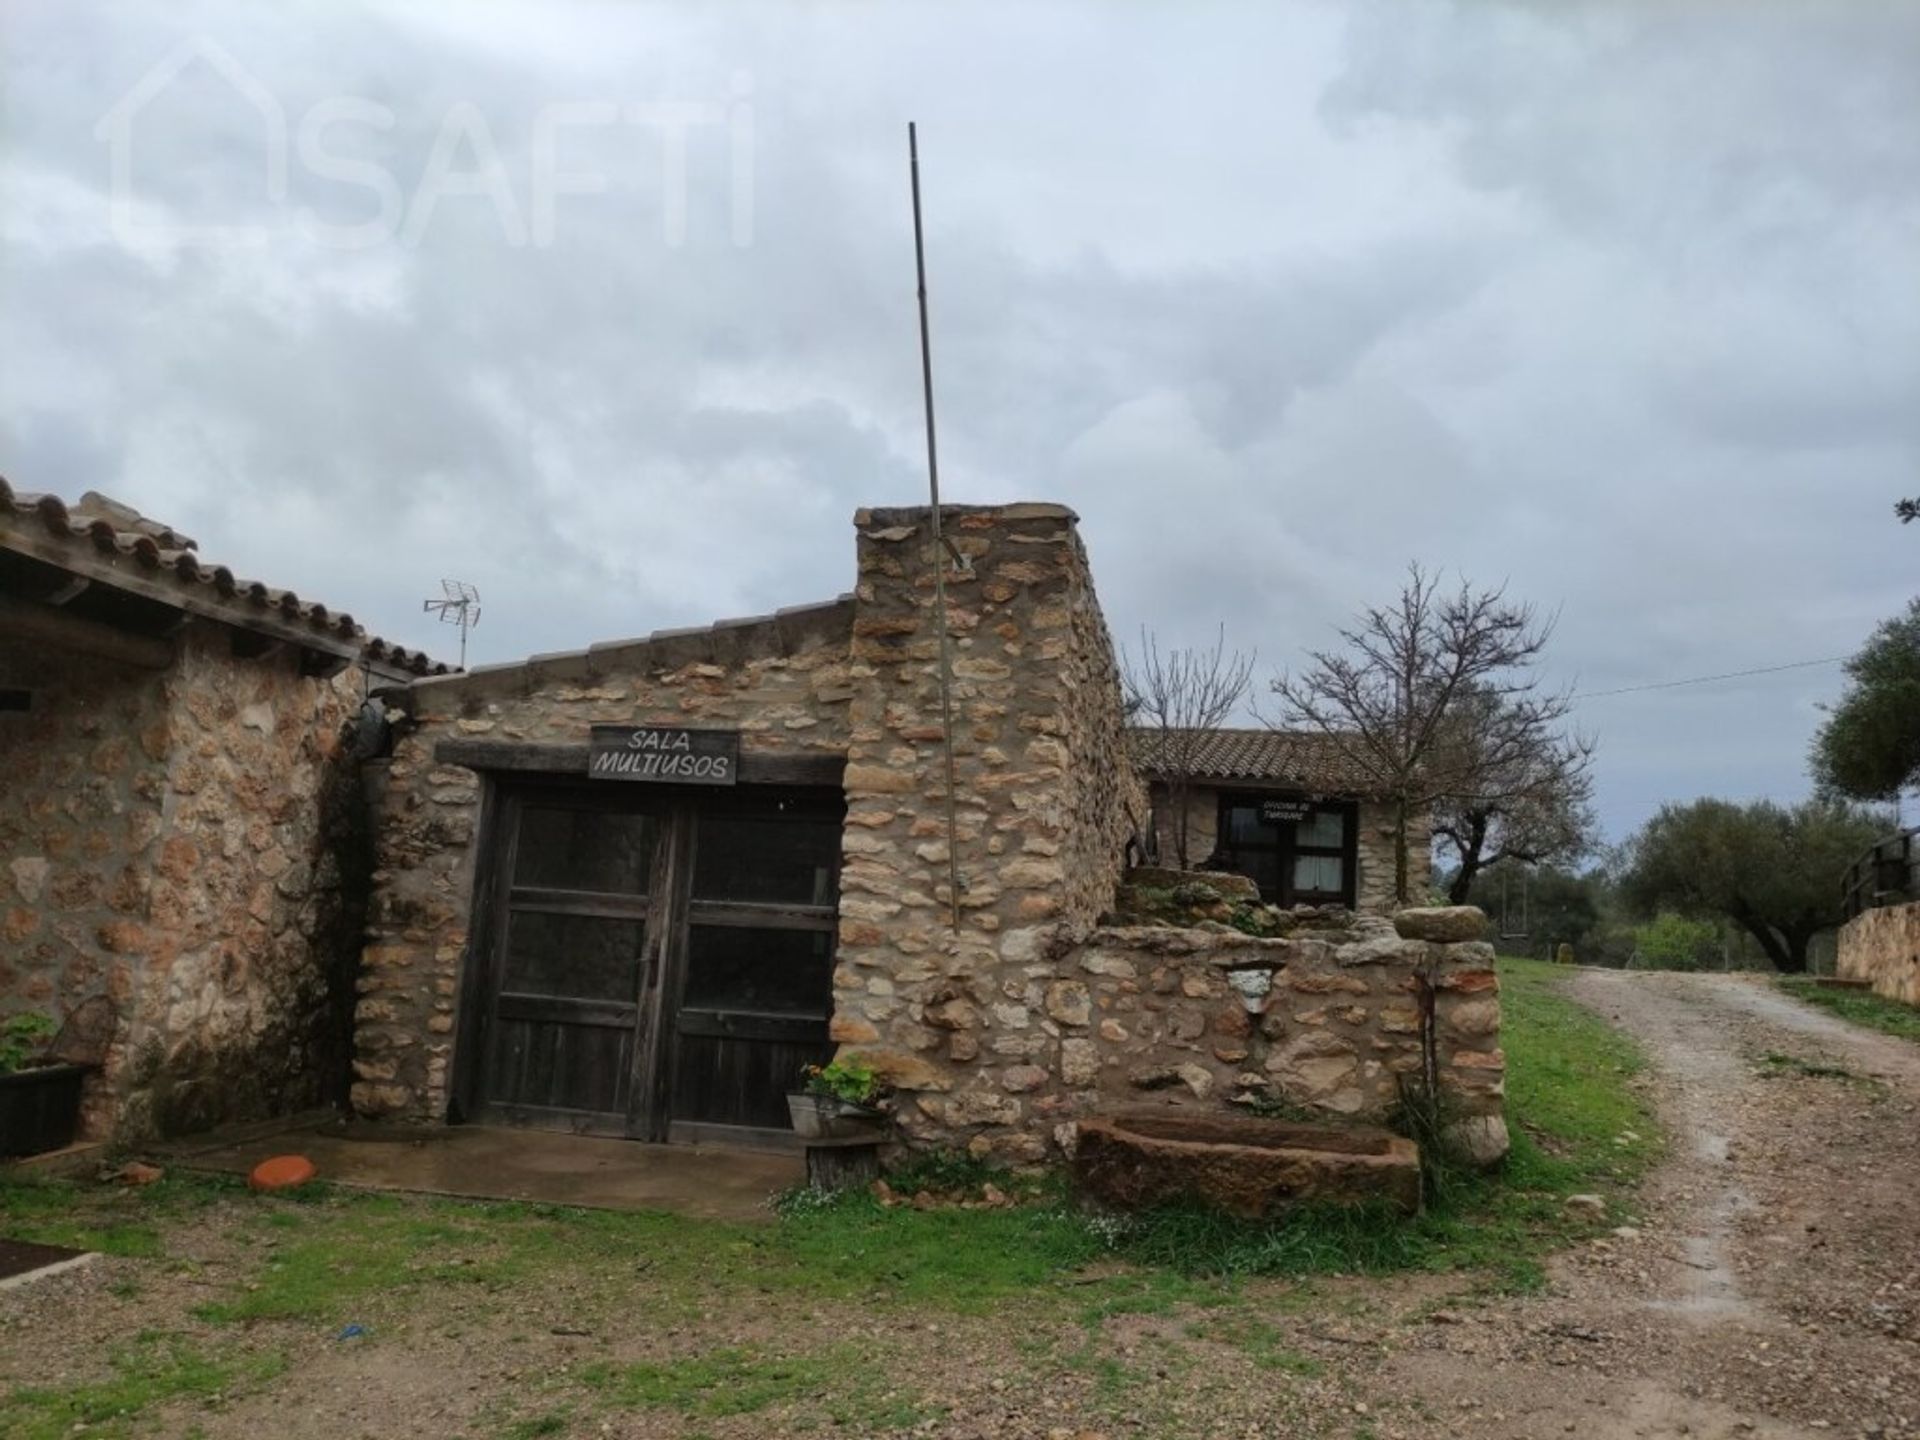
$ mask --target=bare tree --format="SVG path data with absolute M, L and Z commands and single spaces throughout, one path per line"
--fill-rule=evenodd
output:
M 1181 870 L 1189 869 L 1188 794 L 1207 741 L 1230 719 L 1249 694 L 1254 654 L 1225 650 L 1222 626 L 1211 649 L 1174 649 L 1162 654 L 1155 634 L 1143 627 L 1138 658 L 1122 649 L 1122 679 L 1129 718 L 1136 728 L 1149 733 L 1153 771 L 1164 780 L 1171 809 L 1176 863 Z
M 1446 746 L 1446 722 L 1463 696 L 1479 696 L 1523 713 L 1560 702 L 1540 695 L 1531 668 L 1554 628 L 1532 606 L 1506 599 L 1504 588 L 1479 591 L 1463 579 L 1456 591 L 1442 592 L 1442 576 L 1427 574 L 1416 562 L 1395 604 L 1364 610 L 1352 626 L 1339 632 L 1345 651 L 1309 651 L 1310 665 L 1298 674 L 1282 673 L 1271 682 L 1286 726 L 1315 730 L 1343 740 L 1355 761 L 1395 809 L 1395 891 L 1399 904 L 1411 903 L 1408 856 L 1410 817 L 1459 787 Z
M 1465 904 L 1479 872 L 1504 860 L 1533 864 L 1571 862 L 1589 850 L 1593 831 L 1591 762 L 1595 741 L 1562 728 L 1572 706 L 1569 695 L 1529 695 L 1519 700 L 1495 696 L 1478 687 L 1458 699 L 1443 726 L 1438 761 L 1428 767 L 1445 778 L 1450 789 L 1436 798 L 1434 837 L 1452 852 L 1457 865 L 1448 890 L 1453 904 Z

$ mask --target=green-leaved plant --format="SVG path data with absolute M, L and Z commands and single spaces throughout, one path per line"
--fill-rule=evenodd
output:
M 803 1073 L 806 1093 L 837 1099 L 850 1104 L 871 1106 L 886 1094 L 889 1086 L 874 1068 L 857 1060 L 836 1060 L 825 1066 L 813 1065 L 806 1067 Z
M 25 1068 L 40 1056 L 45 1044 L 55 1033 L 56 1027 L 51 1017 L 35 1012 L 24 1012 L 0 1021 L 0 1075 L 9 1074 Z

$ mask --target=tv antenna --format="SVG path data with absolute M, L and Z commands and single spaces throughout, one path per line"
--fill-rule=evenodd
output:
M 443 598 L 423 600 L 423 611 L 437 612 L 441 622 L 458 625 L 460 633 L 459 666 L 465 668 L 468 632 L 478 624 L 481 615 L 480 596 L 477 588 L 466 582 L 453 579 L 442 579 Z

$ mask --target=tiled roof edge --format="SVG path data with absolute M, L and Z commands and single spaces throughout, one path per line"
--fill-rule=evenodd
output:
M 421 676 L 448 673 L 450 668 L 429 659 L 424 653 L 369 636 L 348 612 L 333 612 L 319 602 L 301 600 L 294 592 L 237 577 L 227 566 L 209 564 L 199 556 L 197 542 L 169 526 L 140 515 L 90 492 L 73 506 L 51 493 L 17 491 L 0 475 L 0 531 L 16 527 L 26 533 L 36 526 L 55 546 L 73 552 L 76 563 L 103 563 L 110 568 L 127 559 L 139 566 L 149 580 L 179 589 L 183 601 L 192 596 L 213 607 L 222 619 L 245 628 L 253 618 L 270 614 L 280 621 L 312 632 L 316 642 L 336 652 L 345 647 L 378 666 Z
M 824 624 L 837 628 L 851 625 L 853 596 L 845 593 L 833 600 L 783 608 L 771 614 L 726 619 L 704 626 L 661 629 L 642 636 L 599 642 L 582 649 L 533 655 L 518 661 L 473 667 L 466 671 L 422 678 L 411 683 L 408 690 L 430 698 L 451 697 L 477 691 L 517 691 L 545 681 L 598 679 L 617 668 L 646 661 L 672 668 L 691 663 L 714 663 L 758 636 L 773 637 L 773 651 L 787 656 L 801 648 L 810 631 Z

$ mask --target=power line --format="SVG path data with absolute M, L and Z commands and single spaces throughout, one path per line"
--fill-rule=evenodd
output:
M 1623 687 L 1595 692 L 1575 692 L 1574 700 L 1582 700 L 1679 687 L 1777 673 L 1840 663 L 1850 658 L 1846 656 L 1834 656 L 1737 671 Z

